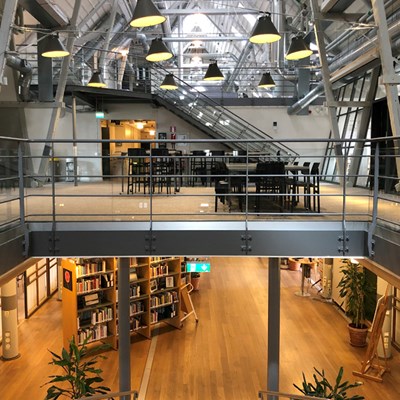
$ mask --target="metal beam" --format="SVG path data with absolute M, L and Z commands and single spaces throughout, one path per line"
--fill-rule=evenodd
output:
M 71 21 L 70 30 L 67 42 L 67 49 L 70 53 L 70 55 L 64 58 L 62 64 L 55 100 L 56 103 L 61 104 L 63 100 L 64 94 L 69 68 L 69 63 L 72 56 L 75 37 L 75 28 L 81 4 L 81 0 L 76 0 Z M 56 107 L 58 108 L 53 109 L 52 113 L 46 138 L 48 140 L 52 139 L 57 129 L 61 111 L 61 106 Z M 42 158 L 40 162 L 38 173 L 39 176 L 45 176 L 49 161 L 49 157 L 51 149 L 50 145 L 45 144 L 42 154 Z
M 256 14 L 257 16 L 261 12 L 255 9 L 237 8 L 237 7 L 230 10 L 225 8 L 217 9 L 201 9 L 200 12 L 205 15 L 248 15 L 252 14 L 252 15 Z M 161 14 L 167 16 L 182 16 L 191 15 L 197 12 L 193 8 L 187 9 L 189 8 L 183 9 L 170 8 L 161 10 Z
M 330 21 L 351 22 L 358 22 L 364 15 L 365 14 L 357 13 L 321 13 L 321 17 L 325 20 Z M 373 28 L 373 26 L 370 27 Z
M 0 27 L 0 86 L 2 85 L 4 72 L 6 51 L 8 50 L 10 41 L 11 33 L 11 26 L 13 25 L 16 9 L 18 2 L 17 0 L 6 0 L 2 11 L 2 15 Z
M 324 84 L 325 96 L 329 105 L 328 111 L 332 135 L 335 140 L 340 140 L 341 138 L 336 113 L 336 107 L 331 105 L 335 100 L 330 79 L 330 74 L 325 44 L 323 37 L 323 28 L 321 22 L 321 17 L 317 0 L 311 0 L 311 3 L 315 20 L 315 31 L 319 52 L 321 64 L 321 70 Z M 345 169 L 344 164 L 342 145 L 339 141 L 334 146 L 337 169 L 339 173 L 339 179 L 341 184 L 345 185 L 344 176 Z
M 386 17 L 385 9 L 382 1 L 372 0 L 372 7 L 376 24 L 378 25 L 377 35 L 381 60 L 383 76 L 383 85 L 384 83 L 386 93 L 392 133 L 393 136 L 400 137 L 400 106 L 397 85 L 399 81 L 394 69 L 394 60 L 391 48 L 391 44 Z M 397 177 L 400 178 L 400 156 L 399 143 L 393 147 L 397 170 Z

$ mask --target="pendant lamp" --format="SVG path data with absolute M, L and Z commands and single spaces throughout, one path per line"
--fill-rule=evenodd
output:
M 263 74 L 261 79 L 258 85 L 259 88 L 271 88 L 276 86 L 274 81 L 272 77 L 271 76 L 270 72 L 267 72 Z
M 203 79 L 203 80 L 208 81 L 215 81 L 224 80 L 224 76 L 220 70 L 218 66 L 216 61 L 214 61 L 209 64 L 209 65 L 206 73 Z
M 299 36 L 295 37 L 293 37 L 288 51 L 285 57 L 288 60 L 297 60 L 308 57 L 313 54 L 313 52 L 306 43 L 303 37 Z
M 94 72 L 88 84 L 86 85 L 90 87 L 103 88 L 107 86 L 105 83 L 101 74 L 101 71 L 100 70 Z
M 165 44 L 162 40 L 161 38 L 155 38 L 152 42 L 148 53 L 146 57 L 146 60 L 151 62 L 155 62 L 164 61 L 169 59 L 174 56 L 173 55 L 172 53 Z
M 178 89 L 178 86 L 175 81 L 173 74 L 167 74 L 164 79 L 160 86 L 161 89 L 168 90 L 174 90 Z
M 44 57 L 50 58 L 65 57 L 69 55 L 70 54 L 66 49 L 59 39 L 58 35 L 55 36 L 53 35 L 46 38 L 45 50 L 40 54 Z
M 260 17 L 257 22 L 249 39 L 251 43 L 261 44 L 266 43 L 270 43 L 280 40 L 281 36 L 272 22 L 269 12 L 265 15 Z
M 132 21 L 130 22 L 130 26 L 139 28 L 143 27 L 147 27 L 157 25 L 164 22 L 166 19 L 166 17 L 162 15 L 157 7 L 153 4 L 152 0 L 138 0 L 134 11 Z

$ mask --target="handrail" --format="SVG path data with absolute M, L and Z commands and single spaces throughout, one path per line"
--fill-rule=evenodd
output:
M 313 396 L 308 396 L 293 394 L 284 393 L 284 392 L 269 391 L 265 390 L 267 391 L 259 391 L 258 396 L 260 400 L 266 400 L 268 399 L 264 399 L 264 395 L 269 396 L 276 396 L 285 397 L 291 400 L 326 400 L 326 398 L 317 397 Z
M 106 400 L 113 399 L 119 397 L 120 399 L 123 397 L 125 398 L 122 400 L 129 400 L 125 397 L 129 395 L 129 399 L 133 400 L 136 400 L 138 397 L 138 393 L 135 389 L 130 391 L 118 392 L 109 392 L 106 394 L 97 394 L 92 396 L 86 397 L 86 396 L 80 399 L 81 400 Z

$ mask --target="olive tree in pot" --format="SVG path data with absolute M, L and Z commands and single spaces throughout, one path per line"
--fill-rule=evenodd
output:
M 49 376 L 50 380 L 45 385 L 52 384 L 47 390 L 47 394 L 44 400 L 57 399 L 62 396 L 71 399 L 77 399 L 98 393 L 99 394 L 105 394 L 111 390 L 107 387 L 98 384 L 104 381 L 101 375 L 103 371 L 99 368 L 95 366 L 99 359 L 107 358 L 96 353 L 109 349 L 111 347 L 107 344 L 89 348 L 87 345 L 89 339 L 87 339 L 80 345 L 76 345 L 74 337 L 69 343 L 69 350 L 63 348 L 61 354 L 59 355 L 49 350 L 52 356 L 52 361 L 48 363 L 57 366 L 61 368 L 62 373 L 58 375 L 53 375 Z
M 353 395 L 351 396 L 347 394 L 348 390 L 359 386 L 363 383 L 359 382 L 351 383 L 347 381 L 342 382 L 343 374 L 343 367 L 340 367 L 338 374 L 333 384 L 330 383 L 326 377 L 323 369 L 321 372 L 314 368 L 315 372 L 313 375 L 313 381 L 309 382 L 306 378 L 303 372 L 303 381 L 301 387 L 294 384 L 294 387 L 307 396 L 314 397 L 338 400 L 363 400 L 365 397 L 358 395 Z
M 366 298 L 373 295 L 373 291 L 372 287 L 367 280 L 363 267 L 356 262 L 354 262 L 349 259 L 342 259 L 343 266 L 341 267 L 342 277 L 338 285 L 340 297 L 344 299 L 345 303 L 345 309 L 346 315 L 350 318 L 351 322 L 348 326 L 350 339 L 350 344 L 357 347 L 362 347 L 366 345 L 366 343 L 368 328 L 365 322 L 365 310 Z

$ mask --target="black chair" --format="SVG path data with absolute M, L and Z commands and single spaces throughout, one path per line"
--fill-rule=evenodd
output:
M 156 187 L 159 193 L 161 193 L 165 186 L 167 194 L 171 194 L 171 186 L 173 171 L 173 164 L 169 155 L 169 150 L 162 148 L 152 148 L 151 151 L 151 156 L 150 161 L 152 181 L 152 190 L 154 194 Z
M 314 162 L 308 174 L 303 174 L 303 178 L 298 180 L 295 185 L 296 187 L 295 189 L 297 194 L 300 195 L 300 188 L 304 189 L 303 190 L 304 200 L 304 205 L 307 210 L 314 211 L 320 213 L 320 185 L 319 162 Z M 311 163 L 304 163 L 303 166 L 309 166 Z M 312 202 L 312 207 L 310 206 Z
M 222 165 L 225 165 L 225 151 L 215 150 L 213 150 L 209 153 L 211 153 L 211 158 L 210 173 L 212 177 L 211 178 L 211 185 L 215 180 L 215 176 L 218 175 Z
M 135 193 L 138 191 L 140 192 L 142 185 L 144 190 L 148 183 L 148 175 L 147 177 L 148 169 L 148 165 L 146 159 L 146 150 L 141 148 L 128 148 L 128 178 L 127 193 Z
M 207 166 L 206 161 L 206 155 L 205 151 L 201 150 L 194 150 L 190 159 L 190 177 L 191 185 L 194 186 L 197 179 L 196 175 L 200 175 L 200 180 L 203 186 L 206 185 Z

